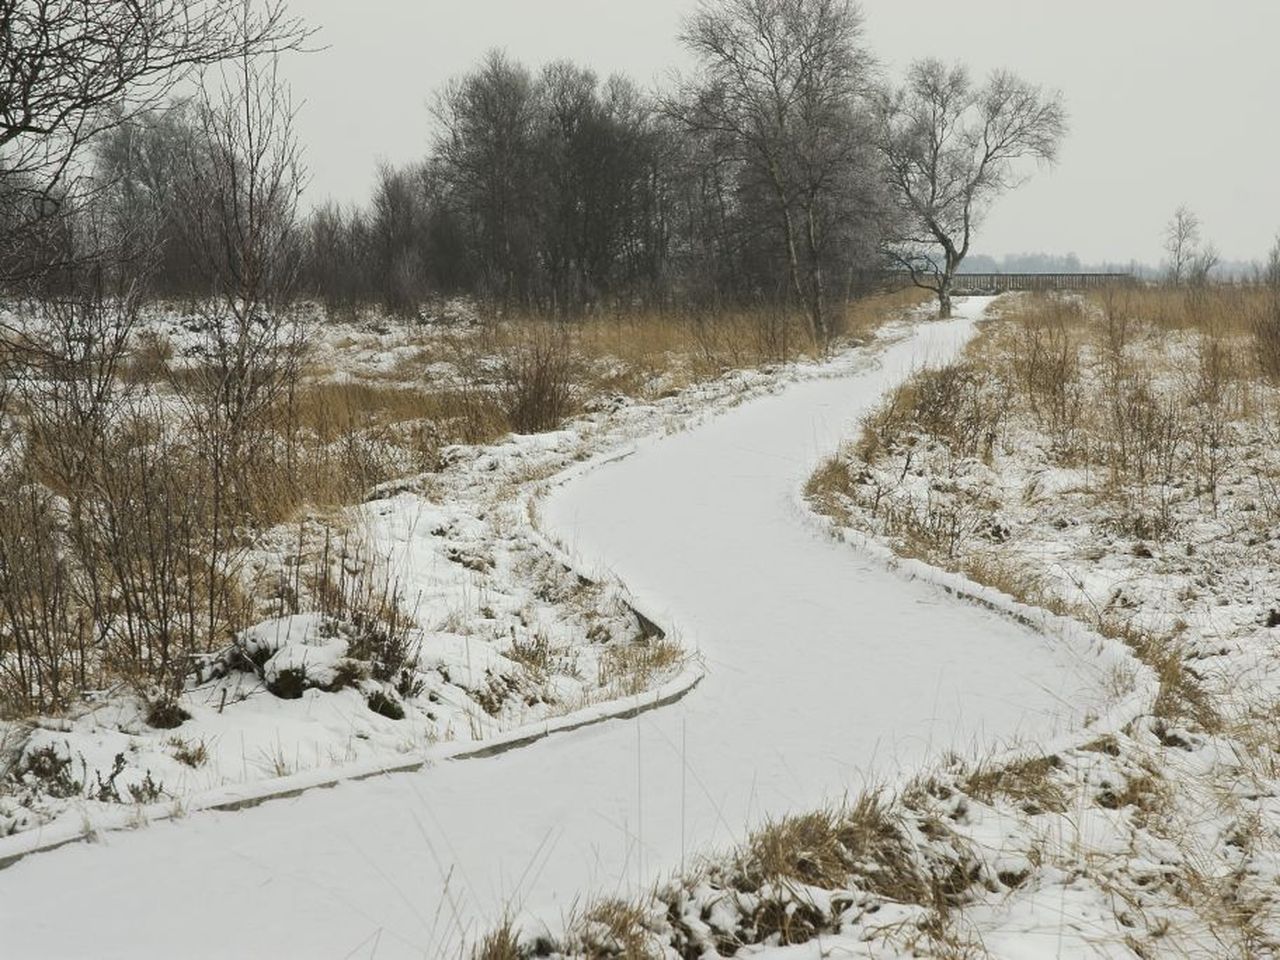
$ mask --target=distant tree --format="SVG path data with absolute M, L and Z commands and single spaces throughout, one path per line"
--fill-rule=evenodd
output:
M 0 190 L 7 215 L 0 241 L 0 255 L 21 250 L 51 220 L 73 210 L 78 190 L 76 158 L 93 138 L 131 119 L 138 111 L 163 101 L 192 71 L 248 54 L 294 49 L 304 43 L 309 31 L 277 1 L 256 9 L 251 3 L 190 0 L 86 3 L 81 0 L 0 0 Z M 11 279 L 34 269 L 28 257 L 0 257 L 0 273 Z
M 181 99 L 168 105 L 135 113 L 101 135 L 93 145 L 97 191 L 96 202 L 110 222 L 118 242 L 135 251 L 151 266 L 149 288 L 170 295 L 197 293 L 201 270 L 182 241 L 180 190 L 185 160 L 193 149 L 197 134 L 189 102 Z
M 1263 281 L 1273 288 L 1280 290 L 1280 236 L 1279 234 L 1269 254 L 1268 259 L 1263 271 Z
M 1167 224 L 1164 233 L 1164 245 L 1168 258 L 1165 274 L 1166 280 L 1174 286 L 1202 286 L 1210 281 L 1213 272 L 1220 266 L 1220 255 L 1214 243 L 1203 241 L 1201 219 L 1185 205 L 1180 205 Z
M 1186 280 L 1189 285 L 1199 287 L 1209 283 L 1220 264 L 1220 255 L 1215 245 L 1211 243 L 1206 243 L 1198 249 L 1191 261 Z
M 1182 285 L 1189 277 L 1194 261 L 1198 255 L 1201 238 L 1201 223 L 1199 218 L 1187 205 L 1180 205 L 1166 226 L 1164 233 L 1164 248 L 1168 256 L 1168 280 L 1175 286 Z
M 686 22 L 681 39 L 699 60 L 699 71 L 669 106 L 689 130 L 714 137 L 721 152 L 738 159 L 771 196 L 791 293 L 807 312 L 814 341 L 825 346 L 831 332 L 827 308 L 829 247 L 834 234 L 831 201 L 860 177 L 864 156 L 858 126 L 860 98 L 865 92 L 871 59 L 860 45 L 861 14 L 852 0 L 706 0 Z
M 375 295 L 366 213 L 358 208 L 344 209 L 330 202 L 321 205 L 312 211 L 305 224 L 302 271 L 302 286 L 308 295 L 319 298 L 330 311 L 351 310 L 362 302 L 372 299 Z
M 297 210 L 307 175 L 293 127 L 295 111 L 288 89 L 278 77 L 278 62 L 247 55 L 219 78 L 218 90 L 206 85 L 194 107 L 195 136 L 182 160 L 177 192 L 185 243 L 204 273 L 207 290 L 234 319 L 236 327 L 248 328 L 287 305 L 296 289 L 302 242 Z
M 627 288 L 649 271 L 652 238 L 645 219 L 652 214 L 653 168 L 659 154 L 652 110 L 635 85 L 623 77 L 611 77 L 602 84 L 592 72 L 564 61 L 547 66 L 539 79 L 541 115 L 538 151 L 546 185 L 539 204 L 540 262 L 546 271 L 553 307 L 574 309 L 598 301 L 607 291 Z
M 450 84 L 437 101 L 434 112 L 443 129 L 435 144 L 434 167 L 453 208 L 465 222 L 477 273 L 487 292 L 509 301 L 529 298 L 536 269 L 536 212 L 543 173 L 538 164 L 539 89 L 528 70 L 495 51 L 488 54 L 479 69 Z
M 928 59 L 912 64 L 903 87 L 883 90 L 879 95 L 877 140 L 895 203 L 886 253 L 910 274 L 914 283 L 937 294 L 941 317 L 950 316 L 952 279 L 969 251 L 974 232 L 993 200 L 1022 182 L 1016 166 L 1022 159 L 1053 163 L 1066 129 L 1066 115 L 1060 94 L 1046 92 L 1005 71 L 993 73 L 984 84 L 975 85 L 966 67 Z
M 428 291 L 428 275 L 426 170 L 420 165 L 397 170 L 385 164 L 379 167 L 368 219 L 368 237 L 372 286 L 385 307 L 395 313 L 412 314 Z

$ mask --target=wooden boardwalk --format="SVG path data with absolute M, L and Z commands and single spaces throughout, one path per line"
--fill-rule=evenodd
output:
M 954 277 L 953 292 L 1072 290 L 1096 289 L 1114 285 L 1127 285 L 1136 282 L 1131 273 L 975 273 L 967 274 L 961 273 Z

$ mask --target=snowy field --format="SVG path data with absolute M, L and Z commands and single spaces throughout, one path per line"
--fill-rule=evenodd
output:
M 800 382 L 685 431 L 641 441 L 632 454 L 556 487 L 542 508 L 543 524 L 585 567 L 617 573 L 641 608 L 699 651 L 707 677 L 681 702 L 635 719 L 596 725 L 491 758 L 441 763 L 421 771 L 347 783 L 238 812 L 206 812 L 30 857 L 0 873 L 0 917 L 7 954 L 26 957 L 447 956 L 511 912 L 556 927 L 587 894 L 632 894 L 693 860 L 698 851 L 731 843 L 762 818 L 810 808 L 872 782 L 900 780 L 943 751 L 988 755 L 998 747 L 1047 741 L 1104 712 L 1110 653 L 1049 638 L 886 569 L 808 524 L 798 494 L 804 478 L 883 392 L 920 363 L 945 359 L 968 338 L 983 301 L 973 301 L 954 322 L 918 326 L 874 356 L 860 352 L 834 361 L 828 377 Z

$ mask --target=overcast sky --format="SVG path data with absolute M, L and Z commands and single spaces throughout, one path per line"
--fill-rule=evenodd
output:
M 1280 229 L 1280 130 L 1274 101 L 1280 90 L 1280 0 L 1084 0 L 1052 5 L 1034 0 L 864 0 L 865 38 L 889 75 L 897 77 L 908 62 L 923 55 L 964 60 L 979 72 L 1008 67 L 1034 82 L 1064 91 L 1072 126 L 1059 163 L 996 204 L 979 235 L 975 251 L 996 255 L 1020 252 L 1076 253 L 1084 260 L 1159 261 L 1162 227 L 1178 204 L 1187 203 L 1203 220 L 1205 232 L 1227 258 L 1261 259 Z M 563 57 L 654 86 L 688 61 L 676 39 L 681 21 L 697 0 L 291 0 L 291 9 L 321 29 L 314 42 L 327 48 L 283 64 L 301 108 L 297 125 L 311 171 L 310 200 L 365 201 L 378 160 L 399 164 L 424 156 L 431 139 L 430 96 L 441 84 L 475 64 L 487 49 L 498 47 L 532 66 Z

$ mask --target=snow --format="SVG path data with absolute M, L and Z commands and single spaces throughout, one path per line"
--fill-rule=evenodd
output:
M 701 685 L 677 704 L 632 719 L 610 721 L 497 756 L 354 782 L 237 812 L 207 812 L 30 857 L 0 872 L 0 920 L 6 955 L 26 957 L 447 956 L 510 912 L 556 925 L 589 893 L 630 894 L 691 861 L 696 850 L 729 844 L 762 818 L 810 808 L 874 781 L 899 779 L 942 751 L 989 753 L 996 745 L 1046 740 L 1103 711 L 1106 658 L 1091 646 L 1045 637 L 987 609 L 958 602 L 930 583 L 910 579 L 806 524 L 798 488 L 820 456 L 831 451 L 882 392 L 924 360 L 945 360 L 966 340 L 985 301 L 973 300 L 953 322 L 923 325 L 872 358 L 860 353 L 835 363 L 835 376 L 800 383 L 683 432 L 640 442 L 632 455 L 585 471 L 555 489 L 541 508 L 544 528 L 590 567 L 607 567 L 628 585 L 638 607 L 698 648 L 707 674 Z

